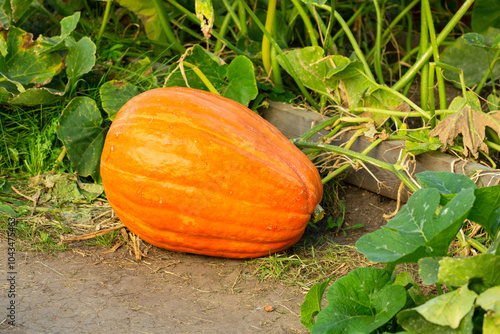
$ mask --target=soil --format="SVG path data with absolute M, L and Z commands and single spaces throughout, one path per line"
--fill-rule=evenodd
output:
M 300 307 L 307 290 L 298 285 L 288 286 L 279 280 L 269 279 L 262 281 L 255 276 L 255 266 L 250 261 L 226 259 L 178 253 L 152 247 L 142 260 L 136 262 L 134 254 L 129 247 L 121 247 L 114 253 L 103 247 L 73 244 L 68 251 L 51 254 L 36 252 L 17 252 L 16 257 L 16 302 L 15 327 L 8 326 L 5 320 L 0 326 L 0 330 L 12 333 L 278 333 L 305 333 L 309 332 L 300 324 Z M 365 227 L 345 230 L 347 235 L 342 232 L 330 236 L 336 243 L 353 244 L 361 235 L 375 230 L 386 223 L 381 215 L 392 213 L 397 206 L 394 202 L 355 187 L 346 186 L 341 197 L 346 206 L 345 228 L 363 222 Z M 5 312 L 8 303 L 7 292 L 10 284 L 4 279 L 2 284 L 1 312 Z M 0 249 L 1 254 L 7 254 L 7 244 L 3 239 Z M 1 277 L 7 277 L 6 265 L 2 265 Z M 7 255 L 1 257 L 6 264 Z

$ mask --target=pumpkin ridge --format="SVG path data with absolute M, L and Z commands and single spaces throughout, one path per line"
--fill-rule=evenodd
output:
M 265 209 L 275 212 L 287 213 L 292 214 L 298 216 L 310 216 L 311 212 L 303 213 L 305 212 L 300 212 L 292 211 L 287 208 L 278 207 L 274 207 L 265 202 L 253 202 L 245 201 L 241 199 L 225 195 L 217 194 L 229 199 L 235 199 L 247 206 L 256 208 Z M 121 173 L 125 174 L 134 178 L 142 178 L 154 182 L 163 184 L 172 185 L 174 189 L 187 192 L 190 191 L 187 189 L 194 189 L 193 185 L 184 187 L 173 182 L 161 181 L 149 176 L 135 174 L 131 172 L 120 170 L 114 167 L 109 166 L 106 162 L 102 162 L 101 165 L 110 170 L 117 173 Z M 208 193 L 213 194 L 217 193 L 208 189 L 203 189 Z M 122 194 L 123 198 L 127 198 L 127 194 Z M 191 218 L 199 218 L 197 215 Z
M 240 146 L 230 141 L 231 138 L 219 135 L 202 127 L 196 127 L 186 123 L 181 124 L 188 126 L 194 130 L 205 133 L 208 135 L 213 137 L 212 140 L 219 140 L 223 145 L 218 144 L 221 146 L 228 147 L 240 154 L 243 152 L 248 153 L 252 159 L 252 157 L 258 159 L 261 163 L 281 177 L 286 177 L 288 181 L 293 181 L 303 188 L 304 184 L 303 180 L 297 177 L 297 173 L 290 166 L 288 162 L 275 152 L 265 152 L 255 149 L 249 146 Z M 290 172 L 285 175 L 283 169 L 273 164 L 273 161 L 281 163 L 283 167 L 287 166 L 290 167 Z M 267 159 L 271 153 L 274 153 L 276 158 L 271 161 Z M 134 127 L 135 124 L 128 124 Z M 148 117 L 140 117 L 146 119 Z M 141 143 L 143 141 L 137 141 Z
M 173 234 L 185 236 L 189 238 L 206 239 L 215 240 L 238 241 L 250 243 L 261 244 L 264 242 L 270 244 L 277 244 L 281 243 L 286 242 L 295 238 L 297 234 L 303 234 L 305 227 L 286 231 L 294 232 L 298 231 L 300 233 L 293 233 L 292 237 L 288 237 L 280 239 L 275 239 L 272 241 L 265 239 L 265 241 L 256 238 L 252 239 L 243 239 L 238 236 L 238 239 L 227 237 L 219 237 L 212 235 L 195 235 L 180 231 L 177 230 L 153 228 L 154 227 L 148 224 L 143 224 L 139 229 L 150 232 L 154 233 L 160 230 L 163 232 L 168 232 Z M 118 207 L 117 214 L 121 214 L 124 218 L 128 217 L 133 222 L 135 221 L 135 217 L 129 214 L 124 210 Z M 136 223 L 129 226 L 131 227 L 137 225 Z M 146 235 L 148 233 L 142 233 Z

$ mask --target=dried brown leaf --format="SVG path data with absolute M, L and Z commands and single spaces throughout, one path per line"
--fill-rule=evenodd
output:
M 437 125 L 429 134 L 432 137 L 439 137 L 439 141 L 444 144 L 443 150 L 447 149 L 447 145 L 453 145 L 455 138 L 462 133 L 464 150 L 465 156 L 471 154 L 478 159 L 478 148 L 488 153 L 488 148 L 484 142 L 485 136 L 485 130 L 488 126 L 500 135 L 500 113 L 485 113 L 477 111 L 467 106 L 460 111 L 448 116 Z

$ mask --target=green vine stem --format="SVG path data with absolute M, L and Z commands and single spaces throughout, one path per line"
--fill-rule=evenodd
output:
M 112 0 L 108 0 L 106 3 L 106 5 L 105 10 L 100 29 L 99 30 L 96 39 L 96 45 L 99 45 L 101 39 L 104 32 L 109 19 L 112 7 Z
M 271 42 L 265 34 L 262 41 L 262 60 L 265 72 L 268 74 L 270 73 L 272 65 L 271 62 Z M 276 8 L 277 0 L 269 0 L 265 24 L 265 29 L 269 34 L 273 35 L 273 27 Z
M 181 54 L 185 52 L 186 50 L 180 43 L 175 36 L 170 26 L 170 24 L 166 14 L 166 9 L 164 5 L 162 0 L 152 0 L 152 2 L 158 15 L 158 19 L 163 30 L 166 35 L 168 42 L 172 44 L 172 48 Z
M 429 32 L 433 54 L 434 62 L 440 62 L 440 57 L 438 45 L 436 38 L 436 36 L 429 0 L 423 0 L 424 8 L 424 13 L 426 17 L 427 15 L 427 20 Z M 436 76 L 438 83 L 438 91 L 439 95 L 440 109 L 444 109 L 447 107 L 446 94 L 445 84 L 443 76 L 441 71 L 437 71 Z
M 227 13 L 223 21 L 219 30 L 219 32 L 220 36 L 224 37 L 228 29 L 231 18 L 230 13 Z M 214 53 L 217 54 L 221 51 L 223 44 L 221 40 L 219 39 L 218 38 L 214 48 Z M 238 3 L 234 3 L 233 6 L 236 6 L 237 4 Z
M 330 173 L 325 177 L 322 179 L 322 183 L 325 184 L 334 178 L 340 175 L 341 174 L 351 166 L 350 164 L 346 164 L 341 166 L 331 173 Z M 383 141 L 383 140 L 379 138 L 374 141 L 361 152 L 361 154 L 365 155 L 367 154 L 379 144 Z M 356 163 L 356 160 L 353 160 L 353 163 Z
M 312 46 L 318 46 L 315 29 L 313 27 L 308 15 L 304 10 L 299 0 L 291 0 L 294 6 L 297 10 L 303 21 L 308 34 Z
M 281 89 L 279 90 L 284 90 L 282 79 L 281 72 L 279 64 L 277 60 L 277 52 L 275 48 L 271 48 L 271 62 L 272 70 L 273 82 L 276 88 Z
M 434 74 L 436 70 L 436 66 L 434 62 L 429 64 L 428 83 L 427 87 L 428 91 L 428 100 L 429 112 L 431 116 L 430 122 L 430 126 L 432 130 L 436 125 L 435 110 L 435 109 L 434 78 Z
M 242 36 L 246 35 L 248 30 L 247 31 L 246 17 L 246 13 L 244 7 L 240 4 L 242 3 L 238 2 L 238 15 L 240 22 L 240 35 Z
M 365 155 L 361 153 L 357 152 L 334 145 L 325 144 L 303 141 L 299 139 L 291 140 L 298 148 L 303 149 L 322 149 L 325 151 L 333 152 L 338 154 L 345 155 L 350 157 L 394 173 L 411 191 L 415 192 L 420 188 L 412 179 L 408 177 L 404 171 L 397 167 L 397 165 L 393 165 Z
M 495 79 L 492 74 L 493 73 L 492 71 L 494 64 L 489 64 L 489 65 L 488 69 L 476 88 L 474 92 L 479 95 L 489 77 L 491 76 L 492 83 L 494 83 Z M 494 55 L 493 59 L 497 60 L 500 56 L 500 50 L 497 50 Z M 494 84 L 492 85 L 493 91 L 495 94 L 495 86 Z
M 340 115 L 335 115 L 335 116 L 329 119 L 318 124 L 303 134 L 300 138 L 300 140 L 305 141 L 309 140 L 310 138 L 320 131 L 326 128 L 327 127 L 332 125 L 336 123 L 340 117 Z
M 330 0 L 330 15 L 327 28 L 325 33 L 325 37 L 324 46 L 325 55 L 329 54 L 328 53 L 327 51 L 333 46 L 333 39 L 331 35 L 335 21 L 334 20 L 334 14 L 336 6 L 336 0 Z
M 367 2 L 363 2 L 356 10 L 355 12 L 347 22 L 346 25 L 350 27 L 363 12 L 364 8 L 367 6 Z M 341 35 L 345 34 L 344 30 L 342 29 L 338 29 L 334 36 L 332 38 L 332 43 L 336 41 Z M 331 7 L 325 6 L 319 6 L 324 9 L 325 9 L 330 12 L 333 16 L 335 19 L 335 15 L 336 11 L 335 10 L 331 11 Z
M 184 61 L 181 64 L 188 67 L 192 69 L 195 73 L 203 82 L 209 90 L 211 92 L 215 94 L 220 95 L 218 91 L 215 88 L 210 81 L 198 67 L 188 62 Z
M 377 20 L 376 29 L 375 49 L 374 64 L 375 72 L 380 84 L 384 84 L 384 81 L 381 63 L 381 56 L 382 48 L 381 44 L 382 34 L 382 14 L 379 5 L 378 0 L 372 0 L 375 8 Z
M 264 26 L 253 12 L 249 6 L 242 0 L 239 1 L 242 3 L 245 9 L 252 19 L 267 37 L 280 56 L 281 56 L 284 63 L 290 74 L 296 83 L 299 89 L 304 96 L 307 100 L 316 110 L 320 109 L 318 105 L 311 96 L 306 89 L 302 83 L 302 82 L 291 65 L 288 59 L 283 52 L 279 46 L 273 38 L 265 28 Z
M 425 13 L 425 0 L 422 0 L 421 5 L 421 24 L 420 33 L 419 58 L 422 58 L 423 55 L 428 48 L 428 34 L 429 36 L 428 19 Z M 429 82 L 429 66 L 426 62 L 422 67 L 420 72 L 421 77 L 420 90 L 421 96 L 420 98 L 421 102 L 421 106 L 424 110 L 428 110 L 428 88 L 427 86 Z
M 236 2 L 231 5 L 228 2 L 228 0 L 222 0 L 224 5 L 237 27 L 240 32 L 241 30 L 241 24 L 239 18 L 234 10 L 236 9 L 237 4 Z
M 443 63 L 439 62 L 434 62 L 435 66 L 458 73 L 462 90 L 463 97 L 466 99 L 467 97 L 466 93 L 467 91 L 465 83 L 464 74 L 462 69 Z
M 363 65 L 366 74 L 369 78 L 371 81 L 375 82 L 375 79 L 367 62 L 362 51 L 359 46 L 352 32 L 349 27 L 338 12 L 336 10 L 334 13 L 335 18 L 339 23 L 344 31 L 350 42 L 358 58 L 361 62 Z
M 416 61 L 412 67 L 394 84 L 392 88 L 398 91 L 404 88 L 409 81 L 413 78 L 422 67 L 430 58 L 432 54 L 432 46 L 424 53 L 420 59 Z M 456 26 L 460 20 L 467 12 L 470 7 L 474 2 L 474 0 L 466 0 L 448 23 L 443 29 L 437 37 L 436 42 L 439 47 L 455 26 Z

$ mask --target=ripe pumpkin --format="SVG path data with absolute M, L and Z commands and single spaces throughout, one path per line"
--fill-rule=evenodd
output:
M 154 89 L 134 97 L 121 108 L 108 132 L 101 159 L 101 172 L 104 188 L 109 202 L 123 223 L 133 232 L 148 243 L 169 250 L 232 258 L 247 258 L 263 256 L 286 249 L 296 243 L 301 237 L 312 213 L 322 196 L 322 184 L 317 170 L 307 157 L 273 126 L 249 109 L 234 101 L 205 91 L 176 87 Z

